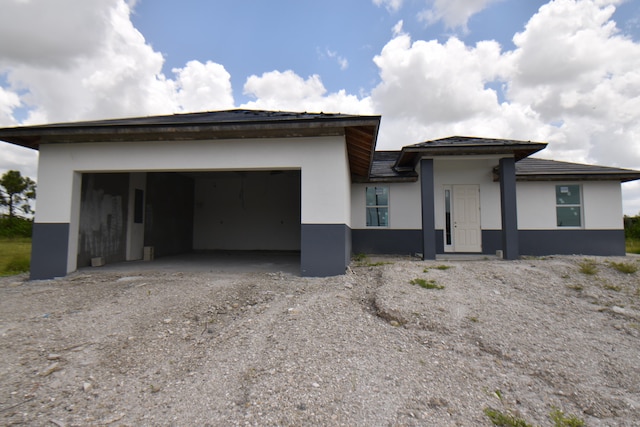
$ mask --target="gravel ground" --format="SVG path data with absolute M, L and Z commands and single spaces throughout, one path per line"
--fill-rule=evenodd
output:
M 585 257 L 554 257 L 513 261 L 420 261 L 404 258 L 371 258 L 353 263 L 347 275 L 329 278 L 301 278 L 285 273 L 214 273 L 87 270 L 52 281 L 28 281 L 22 276 L 0 278 L 0 424 L 40 426 L 241 426 L 492 426 L 484 411 L 487 407 L 522 418 L 532 425 L 553 426 L 549 415 L 555 408 L 585 421 L 587 426 L 639 426 L 640 418 L 640 273 L 626 274 L 614 269 L 611 261 L 640 266 L 640 257 L 590 258 L 598 269 L 590 276 L 579 271 Z M 436 287 L 430 290 L 409 282 L 420 278 Z

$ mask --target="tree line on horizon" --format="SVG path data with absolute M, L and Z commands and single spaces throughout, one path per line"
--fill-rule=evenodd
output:
M 36 196 L 36 183 L 28 177 L 23 176 L 19 171 L 13 170 L 9 170 L 0 177 L 0 207 L 4 208 L 7 213 L 0 216 L 0 237 L 31 237 L 32 229 L 32 220 L 27 216 L 33 214 L 33 210 L 30 203 Z

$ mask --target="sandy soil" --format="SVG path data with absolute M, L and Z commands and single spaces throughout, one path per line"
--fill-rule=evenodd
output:
M 40 426 L 165 426 L 303 425 L 352 426 L 492 426 L 484 411 L 488 407 L 522 418 L 532 425 L 553 426 L 549 414 L 556 408 L 584 420 L 588 426 L 640 426 L 640 272 L 625 275 L 612 267 L 610 261 L 640 265 L 640 258 L 589 258 L 597 263 L 597 274 L 589 275 L 579 272 L 585 257 L 551 257 L 546 259 L 427 262 L 398 258 L 368 259 L 352 265 L 348 275 L 330 278 L 302 278 L 286 273 L 206 273 L 90 270 L 52 281 L 28 281 L 23 276 L 0 278 L 0 424 Z M 409 282 L 420 277 L 437 288 L 428 290 Z

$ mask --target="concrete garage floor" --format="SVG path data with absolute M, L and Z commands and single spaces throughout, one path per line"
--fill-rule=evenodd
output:
M 206 251 L 204 252 L 196 252 L 160 257 L 150 261 L 133 261 L 110 264 L 99 267 L 82 267 L 80 271 L 100 270 L 125 272 L 142 271 L 193 272 L 224 273 L 269 272 L 282 272 L 300 276 L 300 252 L 262 251 Z

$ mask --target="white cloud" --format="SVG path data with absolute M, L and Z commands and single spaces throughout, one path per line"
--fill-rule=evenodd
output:
M 397 22 L 392 29 L 392 35 L 395 37 L 399 35 L 403 34 L 403 27 L 404 23 L 403 20 L 401 20 Z
M 2 155 L 0 157 L 0 176 L 9 170 L 19 170 L 23 176 L 27 176 L 33 179 L 37 176 L 37 166 L 38 152 L 27 148 L 4 143 L 0 143 Z
M 400 146 L 451 134 L 475 134 L 481 136 L 514 137 L 518 135 L 530 135 L 534 129 L 536 136 L 542 136 L 538 128 L 539 122 L 536 114 L 525 106 L 506 104 L 500 104 L 495 90 L 487 87 L 487 83 L 508 78 L 505 74 L 509 68 L 509 63 L 501 52 L 499 44 L 492 41 L 482 42 L 473 47 L 467 46 L 456 38 L 450 38 L 444 45 L 436 41 L 412 41 L 408 35 L 402 34 L 390 41 L 373 60 L 380 69 L 381 82 L 372 92 L 371 97 L 376 111 L 384 116 L 384 129 L 380 136 L 380 144 L 387 148 Z
M 466 30 L 466 26 L 468 21 L 472 16 L 488 7 L 491 3 L 495 3 L 502 0 L 428 0 L 431 6 L 423 11 L 418 15 L 419 19 L 430 25 L 434 24 L 439 21 L 443 21 L 447 28 L 462 28 Z
M 545 5 L 530 20 L 522 32 L 514 36 L 515 50 L 504 52 L 496 42 L 482 42 L 469 47 L 454 37 L 446 42 L 411 40 L 409 35 L 398 32 L 374 60 L 380 70 L 381 83 L 371 92 L 371 99 L 375 109 L 384 116 L 379 139 L 379 148 L 398 148 L 403 145 L 451 135 L 470 135 L 542 141 L 549 141 L 549 147 L 539 155 L 549 158 L 640 169 L 640 119 L 640 44 L 622 36 L 611 19 L 616 1 L 594 0 L 556 0 Z M 629 200 L 624 212 L 637 211 L 640 198 L 640 185 L 627 183 L 624 187 L 625 200 Z M 502 102 L 492 88 L 497 84 L 506 88 Z
M 318 112 L 336 112 L 356 114 L 371 114 L 372 110 L 369 98 L 360 99 L 356 96 L 347 94 L 344 90 L 338 92 L 327 94 L 327 91 L 318 75 L 312 75 L 305 80 L 292 71 L 288 70 L 284 72 L 274 71 L 265 73 L 261 76 L 252 75 L 247 80 L 244 86 L 244 93 L 257 99 L 244 104 L 241 108 L 249 108 L 275 110 L 284 110 Z
M 83 1 L 73 0 L 41 1 L 37 2 L 9 0 L 0 0 L 0 53 L 0 68 L 7 63 L 29 64 L 35 66 L 67 68 L 73 65 L 73 59 L 89 55 L 105 38 L 110 26 L 109 11 L 115 7 L 119 0 L 105 0 Z
M 0 33 L 22 35 L 25 20 L 21 19 L 22 15 L 35 16 L 36 22 L 43 25 L 32 35 L 25 34 L 26 43 L 0 43 L 0 72 L 4 72 L 13 92 L 23 93 L 20 99 L 21 105 L 31 109 L 25 123 L 36 123 L 158 114 L 206 109 L 230 108 L 234 105 L 229 74 L 223 66 L 209 61 L 204 64 L 192 60 L 182 68 L 174 69 L 175 81 L 162 75 L 164 59 L 161 53 L 154 51 L 141 34 L 133 25 L 130 18 L 131 10 L 124 0 L 100 0 L 93 2 L 82 0 L 64 0 L 66 8 L 43 6 L 40 2 L 18 3 L 13 0 L 0 0 L 12 8 L 13 18 L 7 20 L 21 22 L 7 29 L 0 26 Z M 15 103 L 9 104 L 0 97 L 0 119 L 9 107 L 15 109 Z M 14 45 L 25 46 L 24 50 L 16 49 Z M 59 28 L 58 20 L 62 22 L 64 28 Z M 67 27 L 73 27 L 73 33 L 68 32 Z M 39 17 L 46 12 L 46 18 Z
M 327 49 L 326 51 L 326 55 L 330 58 L 334 59 L 338 64 L 339 65 L 341 70 L 343 70 L 347 69 L 349 64 L 347 59 L 337 53 L 337 52 Z
M 54 36 L 51 43 L 40 44 L 38 40 L 32 40 L 33 47 L 27 49 L 30 55 L 38 56 L 41 50 L 51 49 L 57 53 L 56 58 L 48 61 L 46 56 L 34 61 L 29 56 L 13 57 L 2 49 L 0 56 L 10 58 L 3 65 L 11 87 L 27 92 L 21 98 L 24 105 L 32 108 L 26 123 L 61 121 L 125 116 L 172 111 L 172 83 L 166 81 L 160 73 L 164 59 L 160 53 L 155 52 L 145 42 L 144 38 L 133 26 L 129 18 L 130 10 L 125 3 L 112 1 L 92 2 L 93 11 L 85 12 L 80 5 L 77 10 L 74 5 L 86 4 L 84 0 L 75 0 L 74 4 L 68 4 L 69 9 L 55 11 L 48 19 L 53 22 L 70 11 L 90 16 L 99 15 L 106 24 L 96 32 L 100 37 L 89 36 L 89 42 L 78 44 L 77 49 L 67 51 L 54 47 L 68 40 L 84 39 L 84 32 L 92 33 L 91 28 L 80 27 L 75 34 L 58 39 Z M 40 4 L 29 3 L 32 13 L 38 14 Z M 44 31 L 55 31 L 46 27 Z
M 234 107 L 234 102 L 230 80 L 231 76 L 222 65 L 208 61 L 204 64 L 198 61 L 189 61 L 184 68 L 171 70 L 176 74 L 176 82 L 178 89 L 177 96 L 177 100 L 181 110 L 185 112 L 192 112 L 212 110 L 230 109 Z
M 396 12 L 402 7 L 403 1 L 404 0 L 373 0 L 373 3 L 377 6 L 383 6 L 390 12 Z
M 17 122 L 13 114 L 14 110 L 21 106 L 20 98 L 18 94 L 12 91 L 0 87 L 0 126 L 7 126 L 16 125 Z
M 166 78 L 161 72 L 164 61 L 162 54 L 153 50 L 130 20 L 130 7 L 122 0 L 61 0 L 57 2 L 19 2 L 12 0 L 0 0 L 3 12 L 0 16 L 0 73 L 8 84 L 0 88 L 0 126 L 17 125 L 16 110 L 28 110 L 28 116 L 19 124 L 27 124 L 146 115 L 233 107 L 230 77 L 223 66 L 210 62 L 203 64 L 194 60 L 173 71 L 175 79 Z M 37 152 L 2 143 L 0 174 L 9 169 L 19 169 L 24 174 L 35 179 Z M 22 43 L 14 43 L 21 38 Z
M 542 7 L 529 21 L 524 31 L 513 36 L 517 49 L 509 55 L 514 72 L 509 85 L 508 97 L 511 101 L 531 106 L 545 122 L 559 121 L 563 123 L 552 137 L 552 144 L 546 152 L 550 155 L 576 160 L 631 167 L 640 169 L 640 123 L 636 114 L 640 109 L 640 45 L 620 35 L 612 17 L 616 1 L 589 1 L 557 0 Z
M 484 88 L 484 82 L 492 80 L 498 76 L 501 58 L 499 45 L 494 42 L 482 42 L 474 48 L 469 48 L 456 38 L 449 39 L 444 45 L 434 40 L 428 42 L 419 40 L 412 43 L 409 35 L 400 35 L 388 43 L 374 61 L 379 68 L 382 82 L 374 91 L 376 103 L 383 113 L 406 116 L 417 116 L 427 123 L 456 121 L 486 111 L 497 105 L 496 93 L 492 90 Z

